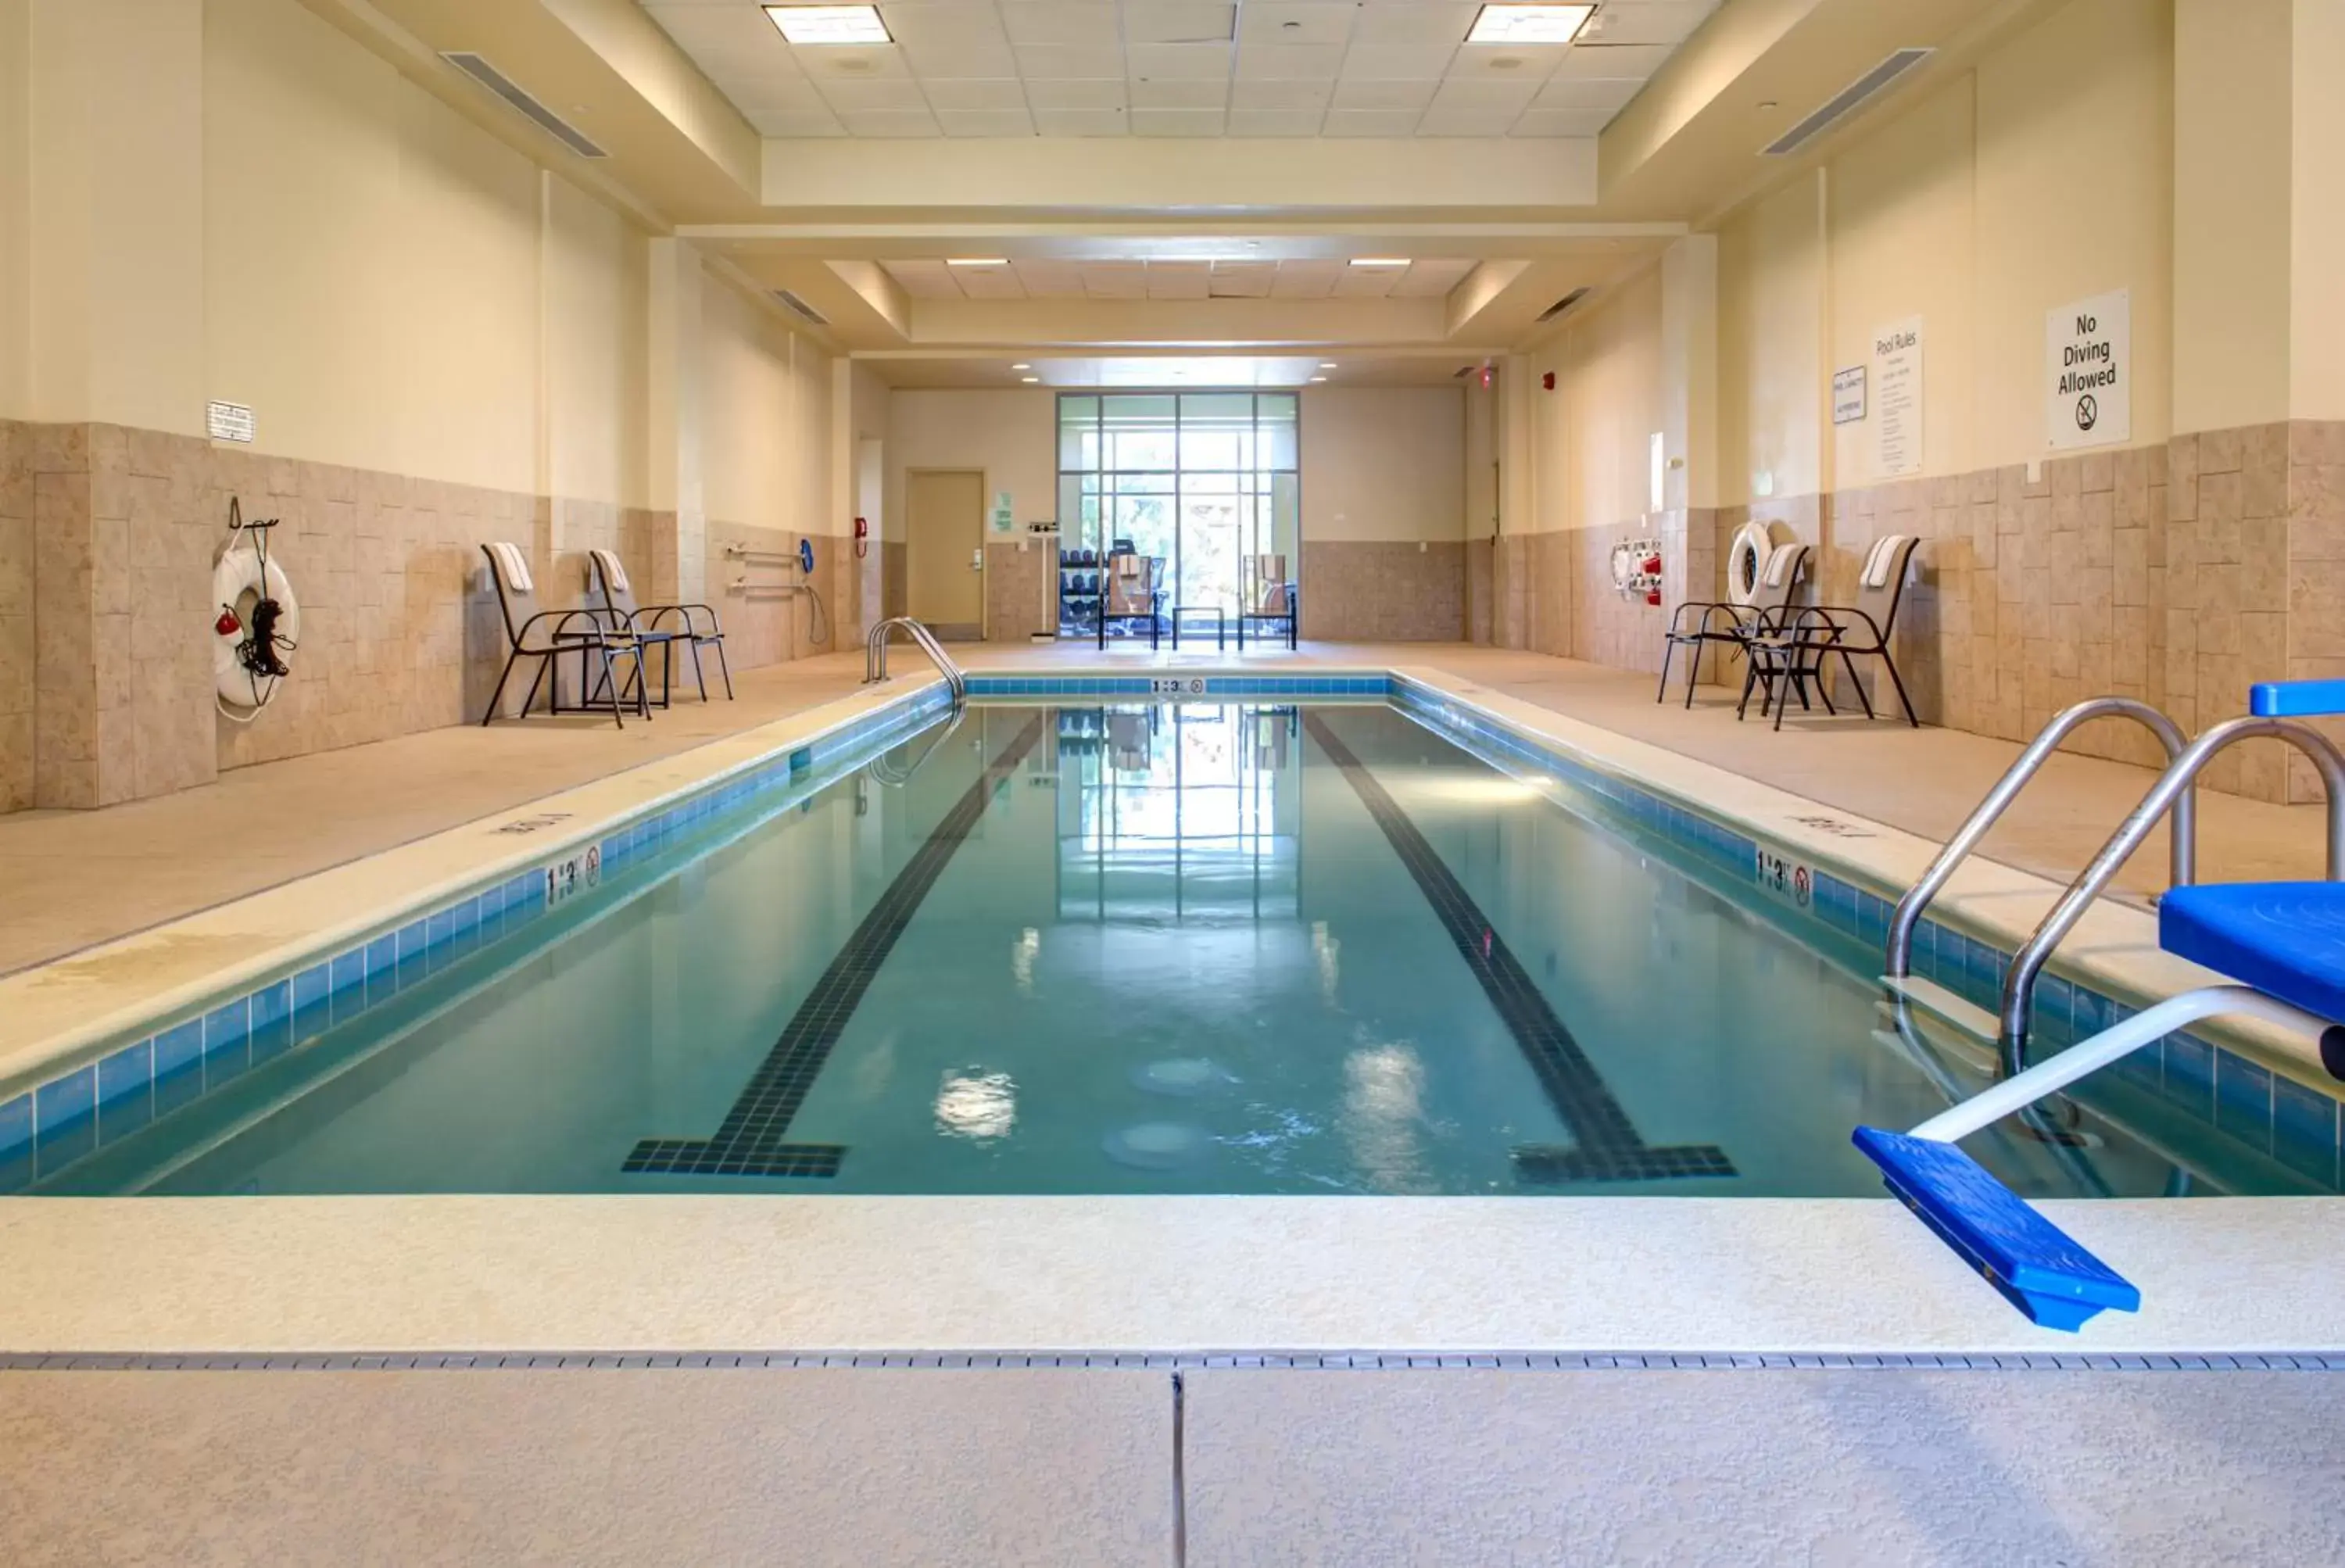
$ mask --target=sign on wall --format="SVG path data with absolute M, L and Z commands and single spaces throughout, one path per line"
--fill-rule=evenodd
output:
M 1858 365 L 1837 370 L 1832 376 L 1832 423 L 1836 425 L 1860 422 L 1867 416 L 1867 382 L 1865 366 Z
M 992 531 L 998 535 L 1009 535 L 1015 532 L 1013 493 L 1007 491 L 996 492 L 990 518 Z
M 207 426 L 209 439 L 249 443 L 255 440 L 256 425 L 254 411 L 251 407 L 218 401 L 211 401 L 207 405 Z
M 2120 289 L 2048 311 L 2046 331 L 2047 383 L 2048 444 L 2055 450 L 2126 442 L 2130 436 L 2130 361 L 2129 290 Z
M 1920 473 L 1924 458 L 1923 359 L 1924 320 L 1916 315 L 1876 331 L 1870 375 L 1875 390 L 1876 474 L 1885 477 Z

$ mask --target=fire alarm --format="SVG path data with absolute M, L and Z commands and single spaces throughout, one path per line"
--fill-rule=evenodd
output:
M 1551 392 L 1556 388 L 1556 373 L 1550 371 L 1543 374 L 1541 379 L 1543 389 Z

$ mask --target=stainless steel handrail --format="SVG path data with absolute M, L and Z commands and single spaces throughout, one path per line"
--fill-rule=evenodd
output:
M 966 708 L 956 708 L 949 723 L 940 729 L 929 729 L 925 743 L 909 766 L 899 767 L 889 761 L 893 750 L 873 757 L 866 766 L 867 775 L 887 787 L 900 789 L 958 730 L 967 715 Z
M 890 630 L 902 626 L 911 639 L 930 658 L 946 680 L 954 702 L 966 698 L 966 677 L 927 626 L 909 616 L 884 619 L 873 626 L 867 638 L 867 670 L 864 684 L 872 684 L 887 680 L 886 659 Z
M 2102 717 L 2130 718 L 2150 730 L 2166 748 L 2170 764 L 2183 755 L 2189 741 L 2180 728 L 2160 710 L 2133 698 L 2106 696 L 2076 704 L 2055 717 L 2015 761 L 1896 906 L 1890 922 L 1885 959 L 1887 978 L 1901 979 L 1909 976 L 1912 939 L 1924 911 L 2065 738 L 2083 724 Z M 2184 794 L 2175 804 L 2169 875 L 2175 886 L 2192 882 L 2195 867 L 2195 792 Z
M 2025 1069 L 2034 985 L 2046 962 L 2162 815 L 2182 799 L 2210 759 L 2226 748 L 2246 738 L 2270 738 L 2286 741 L 2309 759 L 2322 777 L 2328 805 L 2327 878 L 2331 881 L 2345 881 L 2345 758 L 2327 738 L 2304 724 L 2284 718 L 2248 716 L 2217 724 L 2199 736 L 2165 772 L 2061 898 L 2014 959 L 2005 976 L 1999 1021 L 2000 1074 L 2007 1078 Z

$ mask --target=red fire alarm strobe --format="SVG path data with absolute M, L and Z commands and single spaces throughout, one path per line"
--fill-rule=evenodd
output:
M 1544 390 L 1550 392 L 1554 391 L 1556 387 L 1556 372 L 1548 372 L 1542 374 L 1542 386 Z

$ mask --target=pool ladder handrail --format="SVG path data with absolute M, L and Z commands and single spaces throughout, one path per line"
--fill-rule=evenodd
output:
M 2004 774 L 1898 903 L 1889 922 L 1884 974 L 1893 981 L 1909 977 L 1912 940 L 1924 910 L 2067 736 L 2086 722 L 2104 717 L 2129 718 L 2147 728 L 2165 748 L 2171 766 L 2188 748 L 2188 737 L 2167 715 L 2146 703 L 2123 697 L 2102 697 L 2078 703 L 2053 718 Z M 2186 795 L 2177 803 L 2170 860 L 2171 881 L 2178 886 L 2192 882 L 2195 865 L 2195 795 Z
M 2208 728 L 2163 772 L 2139 803 L 2073 882 L 2015 957 L 2005 975 L 1998 1023 L 1999 1076 L 2007 1078 L 2025 1069 L 2033 988 L 2044 964 L 2162 816 L 2174 809 L 2178 840 L 2184 837 L 2185 810 L 2197 779 L 2216 755 L 2241 740 L 2267 738 L 2283 740 L 2306 756 L 2322 777 L 2328 810 L 2327 881 L 2345 881 L 2345 757 L 2326 736 L 2302 723 L 2284 718 L 2248 715 L 2223 721 Z M 2178 875 L 2175 885 L 2188 885 L 2188 879 Z
M 946 681 L 954 703 L 965 699 L 967 690 L 965 675 L 946 652 L 940 643 L 924 624 L 908 615 L 883 619 L 873 626 L 867 638 L 867 670 L 863 684 L 875 684 L 887 680 L 887 652 L 891 630 L 900 626 L 916 645 L 929 657 Z

